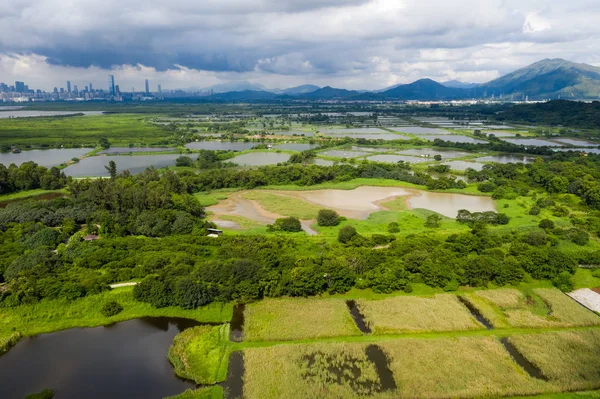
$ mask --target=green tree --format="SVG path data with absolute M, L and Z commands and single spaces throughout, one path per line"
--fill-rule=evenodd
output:
M 110 160 L 108 166 L 105 166 L 105 168 L 109 173 L 110 177 L 114 180 L 116 178 L 117 174 L 117 169 L 116 162 L 112 160 Z
M 294 217 L 290 217 L 286 218 L 278 218 L 273 226 L 274 231 L 297 232 L 302 231 L 301 223 L 299 219 Z
M 339 231 L 338 236 L 338 241 L 345 244 L 350 242 L 356 235 L 357 237 L 357 232 L 355 228 L 352 226 L 347 225 L 349 226 L 345 226 Z
M 193 161 L 190 157 L 186 156 L 181 156 L 176 159 L 176 166 L 181 167 L 192 167 L 193 165 Z
M 102 307 L 101 309 L 101 313 L 106 317 L 111 317 L 116 315 L 123 311 L 123 306 L 119 303 L 118 302 L 113 300 L 113 301 L 106 302 Z
M 318 211 L 317 220 L 319 226 L 335 226 L 339 225 L 340 221 L 340 216 L 336 211 L 327 209 L 323 209 Z
M 539 224 L 539 227 L 545 230 L 552 229 L 554 229 L 555 225 L 555 223 L 551 220 L 547 219 L 543 219 Z
M 442 219 L 442 217 L 436 214 L 432 214 L 427 217 L 425 224 L 425 227 L 432 228 L 439 228 L 441 224 Z
M 388 226 L 388 228 L 387 229 L 390 234 L 395 234 L 400 232 L 400 228 L 398 223 L 396 222 L 391 222 Z
M 112 146 L 107 138 L 100 138 L 99 141 L 99 145 L 105 150 L 109 149 Z

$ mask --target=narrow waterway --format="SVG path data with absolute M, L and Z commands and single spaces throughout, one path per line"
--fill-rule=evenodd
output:
M 490 330 L 494 329 L 494 327 L 481 313 L 469 300 L 459 295 L 458 298 L 461 303 L 466 307 L 475 319 L 487 329 Z
M 531 377 L 542 380 L 546 381 L 550 380 L 542 373 L 542 371 L 532 363 L 522 354 L 518 350 L 509 340 L 509 339 L 505 337 L 500 339 L 500 341 L 513 360 L 531 376 Z
M 365 334 L 368 334 L 372 332 L 371 328 L 367 324 L 356 303 L 356 301 L 352 300 L 347 300 L 346 304 L 350 312 L 350 314 L 356 325 L 361 332 Z

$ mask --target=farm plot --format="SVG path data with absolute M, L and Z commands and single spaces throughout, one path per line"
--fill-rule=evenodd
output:
M 485 327 L 478 323 L 465 306 L 461 304 L 455 295 L 445 294 L 441 294 L 431 297 L 403 296 L 374 301 L 358 300 L 358 306 L 365 319 L 375 334 L 384 334 L 406 332 L 437 331 L 453 331 L 483 329 Z
M 509 339 L 512 344 L 535 365 L 540 369 L 542 373 L 554 383 L 559 385 L 562 390 L 572 390 L 595 389 L 600 388 L 600 336 L 600 331 L 596 330 L 574 331 L 514 336 Z
M 567 327 L 600 325 L 600 317 L 589 311 L 561 292 L 556 289 L 535 289 L 529 292 L 524 292 L 519 289 L 502 289 L 476 292 L 465 296 L 482 314 L 489 322 L 497 328 L 518 327 L 530 327 L 534 328 L 547 327 Z
M 244 336 L 247 341 L 273 341 L 359 335 L 361 334 L 350 315 L 348 308 L 343 300 L 293 299 L 267 299 L 251 304 L 246 307 L 245 315 Z

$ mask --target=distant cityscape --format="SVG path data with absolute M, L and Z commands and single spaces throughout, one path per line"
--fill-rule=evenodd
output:
M 16 81 L 13 86 L 0 81 L 0 102 L 11 102 L 22 103 L 36 101 L 129 101 L 134 100 L 138 101 L 162 99 L 166 97 L 172 97 L 181 96 L 182 92 L 174 91 L 163 92 L 161 84 L 158 84 L 155 91 L 151 91 L 150 81 L 145 79 L 143 91 L 137 91 L 133 88 L 129 91 L 123 89 L 116 81 L 114 75 L 108 75 L 108 84 L 106 88 L 95 88 L 91 82 L 83 85 L 75 84 L 70 81 L 66 81 L 66 87 L 56 87 L 50 92 L 38 89 L 31 88 L 24 81 Z M 206 93 L 203 95 L 208 95 L 211 93 Z

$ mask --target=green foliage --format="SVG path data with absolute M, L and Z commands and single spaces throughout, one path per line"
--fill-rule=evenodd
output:
M 351 226 L 347 225 L 342 228 L 339 232 L 338 237 L 338 241 L 341 243 L 346 244 L 350 242 L 351 240 L 357 236 L 357 232 L 355 228 Z
M 186 156 L 181 156 L 176 159 L 176 166 L 181 167 L 192 167 L 194 163 L 193 164 L 193 160 L 190 157 Z
M 45 389 L 40 392 L 34 394 L 30 394 L 25 397 L 25 399 L 51 399 L 53 398 L 55 394 L 53 390 L 47 389 Z
M 103 137 L 99 139 L 99 146 L 103 148 L 105 150 L 109 149 L 111 145 L 108 139 L 104 137 Z
M 116 315 L 122 312 L 123 310 L 123 306 L 119 303 L 115 301 L 109 301 L 104 304 L 101 309 L 101 313 L 106 317 L 111 317 Z
M 572 276 L 570 273 L 565 271 L 566 272 L 562 272 L 552 280 L 553 285 L 559 289 L 564 292 L 571 292 L 575 289 Z
M 117 168 L 116 163 L 114 160 L 110 160 L 108 166 L 105 166 L 105 169 L 108 171 L 111 178 L 111 179 L 115 179 L 117 175 Z
M 301 223 L 299 219 L 294 217 L 290 217 L 286 218 L 281 218 L 277 219 L 274 225 L 269 225 L 269 229 L 272 231 L 295 232 L 299 232 L 302 231 L 302 227 Z
M 543 219 L 539 224 L 539 227 L 545 230 L 550 230 L 554 229 L 555 225 L 555 223 L 551 220 L 547 219 Z
M 441 224 L 442 219 L 442 217 L 436 214 L 432 214 L 427 217 L 425 224 L 425 227 L 432 228 L 439 228 Z
M 388 228 L 387 229 L 390 234 L 395 234 L 400 232 L 400 228 L 398 223 L 396 222 L 391 222 L 388 226 Z
M 317 222 L 319 226 L 335 226 L 339 225 L 340 221 L 340 217 L 338 213 L 333 210 L 323 209 L 319 211 L 317 217 Z
M 23 191 L 39 189 L 50 190 L 55 190 L 63 188 L 71 181 L 71 178 L 67 178 L 59 169 L 54 167 L 49 169 L 38 165 L 33 162 L 25 162 L 18 166 L 12 164 L 6 167 L 0 163 L 0 194 L 14 193 Z
M 497 225 L 505 225 L 509 223 L 510 219 L 506 214 L 493 212 L 494 211 L 482 212 L 476 212 L 472 213 L 467 210 L 459 210 L 456 220 L 461 223 L 472 225 L 476 223 L 483 223 Z
M 539 215 L 541 211 L 540 207 L 536 206 L 534 206 L 530 209 L 529 214 L 529 215 L 536 216 L 538 216 Z

